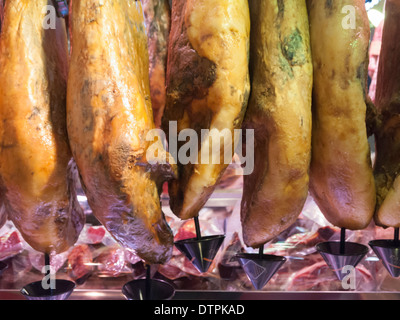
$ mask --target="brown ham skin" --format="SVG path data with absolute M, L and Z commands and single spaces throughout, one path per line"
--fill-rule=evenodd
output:
M 165 108 L 166 98 L 166 69 L 167 57 L 168 41 L 170 26 L 170 9 L 168 0 L 142 0 L 144 14 L 146 25 L 146 29 L 148 41 L 149 63 L 149 70 L 150 90 L 152 105 L 154 121 L 157 128 L 161 127 L 161 120 Z
M 171 143 L 170 122 L 177 121 L 177 135 L 185 129 L 194 129 L 198 142 L 196 163 L 181 164 L 178 156 L 179 178 L 169 183 L 170 206 L 173 212 L 183 220 L 195 217 L 211 195 L 232 158 L 233 152 L 225 159 L 224 152 L 229 153 L 221 142 L 220 147 L 213 155 L 218 160 L 200 156 L 212 136 L 206 137 L 201 145 L 201 129 L 214 129 L 214 133 L 228 132 L 233 138 L 235 129 L 240 129 L 247 105 L 250 88 L 248 65 L 250 22 L 247 0 L 177 0 L 172 2 L 171 25 L 169 41 L 167 68 L 167 98 L 166 107 L 162 121 L 162 127 Z M 187 142 L 178 142 L 178 150 Z M 233 145 L 235 139 L 231 138 L 232 142 L 224 141 Z
M 377 225 L 384 227 L 400 227 L 400 114 L 400 57 L 399 53 L 400 47 L 400 4 L 398 1 L 388 0 L 385 6 L 385 21 L 382 38 L 382 46 L 380 55 L 376 93 L 376 98 L 375 102 L 379 113 L 379 126 L 375 133 L 376 149 L 376 159 L 374 167 L 374 173 L 376 181 L 377 195 L 377 204 L 374 219 Z
M 307 10 L 305 1 L 292 0 L 282 1 L 250 1 L 251 25 L 251 46 L 250 69 L 252 76 L 252 91 L 243 127 L 254 130 L 255 141 L 254 146 L 254 173 L 244 176 L 243 196 L 241 206 L 241 219 L 243 231 L 243 238 L 247 246 L 258 247 L 275 237 L 294 223 L 301 211 L 308 194 L 309 177 L 308 173 L 311 154 L 311 96 L 313 75 Z
M 149 264 L 163 263 L 169 260 L 172 254 L 173 235 L 163 216 L 158 191 L 163 181 L 174 176 L 174 167 L 167 163 L 153 163 L 154 158 L 147 158 L 149 148 L 156 145 L 145 137 L 155 127 L 150 98 L 148 49 L 142 10 L 140 2 L 119 0 L 106 1 L 88 0 L 73 0 L 71 7 L 70 25 L 72 49 L 68 82 L 67 111 L 67 124 L 71 148 L 79 170 L 90 207 L 97 218 L 118 242 L 125 247 L 136 251 L 139 256 Z M 159 138 L 158 155 L 168 156 L 163 148 Z
M 312 158 L 310 173 L 310 192 L 327 220 L 337 227 L 355 230 L 364 229 L 372 220 L 376 199 L 369 144 L 367 136 L 366 117 L 368 97 L 366 92 L 368 61 L 368 50 L 370 35 L 369 23 L 364 0 L 312 0 L 308 2 L 314 71 L 313 108 Z M 346 13 L 341 12 L 346 5 L 355 9 L 355 29 L 350 26 L 346 28 Z
M 6 195 L 8 216 L 19 230 L 26 241 L 36 250 L 49 253 L 50 251 L 63 252 L 75 243 L 83 227 L 85 217 L 76 197 L 75 184 L 77 176 L 68 142 L 66 126 L 66 84 L 68 63 L 67 40 L 66 28 L 63 19 L 56 18 L 56 28 L 42 28 L 46 13 L 43 9 L 45 5 L 52 5 L 51 1 L 7 0 L 4 15 L 4 21 L 0 41 L 0 130 L 1 147 L 0 152 L 0 171 L 6 190 Z

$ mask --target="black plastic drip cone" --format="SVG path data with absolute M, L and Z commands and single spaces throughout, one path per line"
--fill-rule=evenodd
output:
M 66 300 L 70 296 L 73 291 L 75 287 L 75 283 L 71 281 L 67 280 L 59 279 L 55 279 L 55 288 L 50 290 L 51 289 L 44 289 L 42 281 L 33 282 L 23 287 L 20 292 L 24 295 L 26 299 L 31 300 Z
M 373 250 L 391 276 L 396 278 L 400 276 L 400 242 L 393 240 L 373 240 L 369 242 L 369 245 Z
M 396 278 L 400 276 L 400 238 L 399 240 L 400 233 L 399 228 L 395 226 L 394 231 L 394 240 L 388 239 L 373 240 L 369 242 L 369 245 L 373 250 L 384 266 L 392 277 Z
M 264 244 L 258 250 L 258 254 L 254 253 L 238 253 L 235 258 L 238 260 L 244 271 L 256 290 L 261 290 L 285 262 L 287 258 L 270 254 L 264 254 Z
M 23 287 L 20 292 L 24 295 L 26 299 L 31 300 L 66 300 L 70 296 L 74 289 L 76 285 L 74 282 L 68 280 L 60 279 L 50 280 L 54 282 L 54 287 L 52 287 L 52 283 L 50 283 L 50 288 L 47 288 L 48 283 L 44 283 L 43 281 L 39 281 L 33 282 Z M 50 256 L 48 253 L 44 253 L 44 265 L 50 267 Z M 47 276 L 50 274 L 50 270 L 47 270 Z
M 286 260 L 286 258 L 281 256 L 262 254 L 239 253 L 236 256 L 240 264 L 243 269 L 256 290 L 261 290 L 268 282 L 272 277 L 280 268 Z
M 190 261 L 194 265 L 198 271 L 202 273 L 207 272 L 213 261 L 217 253 L 225 238 L 225 235 L 202 236 L 200 228 L 199 217 L 195 215 L 194 220 L 196 231 L 196 238 L 193 238 L 176 241 L 175 244 L 179 251 L 183 253 Z
M 133 280 L 125 284 L 122 289 L 123 294 L 127 300 L 171 300 L 175 293 L 175 289 L 168 283 L 162 280 L 154 279 L 139 279 L 137 280 Z M 149 294 L 147 291 L 150 285 L 151 291 Z
M 174 287 L 165 281 L 151 278 L 151 265 L 147 265 L 146 272 L 146 278 L 142 279 L 133 280 L 125 284 L 122 288 L 122 292 L 127 300 L 169 300 L 175 295 L 175 291 Z
M 348 274 L 343 269 L 344 267 L 349 265 L 355 267 L 364 257 L 368 252 L 368 247 L 361 244 L 356 243 L 352 242 L 345 242 L 344 244 L 338 241 L 329 241 L 327 242 L 323 242 L 316 245 L 316 248 L 327 264 L 334 272 L 339 280 L 343 280 L 343 278 Z
M 225 238 L 225 235 L 214 235 L 212 236 L 206 236 L 198 238 L 193 238 L 177 241 L 175 242 L 175 246 L 190 260 L 197 270 L 203 273 L 207 272 L 213 261 L 217 253 Z

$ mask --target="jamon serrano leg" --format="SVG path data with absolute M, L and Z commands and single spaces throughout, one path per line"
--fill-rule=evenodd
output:
M 8 215 L 28 243 L 36 250 L 49 253 L 50 251 L 63 252 L 75 243 L 83 227 L 85 217 L 76 197 L 75 184 L 77 175 L 68 142 L 66 126 L 66 87 L 68 60 L 66 27 L 63 19 L 56 18 L 55 29 L 42 27 L 46 14 L 45 6 L 52 3 L 46 0 L 7 0 L 5 8 L 0 44 L 0 140 L 0 171 L 6 190 L 6 198 Z
M 337 227 L 356 230 L 366 228 L 372 219 L 376 199 L 369 144 L 367 137 L 366 115 L 368 98 L 367 91 L 368 49 L 370 34 L 369 22 L 365 8 L 365 0 L 310 0 L 308 3 L 314 72 L 313 107 L 312 157 L 310 173 L 310 191 L 319 207 L 327 219 Z M 347 24 L 345 6 L 349 6 L 354 9 L 354 25 Z
M 232 158 L 234 149 L 234 129 L 240 129 L 248 101 L 250 90 L 248 63 L 250 20 L 247 0 L 173 0 L 172 7 L 167 68 L 167 101 L 162 123 L 163 130 L 169 134 L 169 143 L 171 140 L 170 123 L 176 121 L 178 135 L 185 129 L 191 129 L 195 131 L 198 142 L 195 146 L 197 154 L 186 164 L 179 160 L 178 153 L 179 179 L 170 182 L 169 189 L 171 210 L 182 219 L 188 219 L 196 216 L 208 199 Z M 210 150 L 214 140 L 221 141 L 220 148 L 206 156 L 204 150 Z M 220 139 L 222 133 L 226 133 L 232 141 Z M 204 134 L 202 142 L 201 129 L 210 130 L 210 135 Z M 186 142 L 179 141 L 178 150 Z M 228 162 L 224 153 L 228 154 Z M 230 145 L 232 152 L 228 150 Z
M 167 57 L 168 41 L 170 26 L 170 9 L 168 0 L 142 0 L 144 14 L 145 18 L 148 41 L 150 90 L 154 120 L 156 127 L 160 127 L 163 113 L 165 108 L 166 98 L 166 71 Z
M 166 163 L 156 163 L 155 158 L 148 158 L 148 149 L 156 144 L 147 139 L 147 134 L 155 128 L 150 98 L 148 49 L 142 10 L 140 2 L 120 0 L 107 1 L 87 0 L 72 0 L 70 24 L 72 48 L 68 84 L 67 111 L 67 122 L 71 148 L 79 170 L 88 202 L 94 214 L 104 226 L 123 246 L 135 250 L 139 256 L 148 263 L 164 263 L 171 257 L 173 244 L 173 235 L 162 214 L 158 191 L 164 179 L 175 177 L 174 167 Z M 169 159 L 159 140 L 158 157 Z
M 0 178 L 0 228 L 4 225 L 7 220 L 7 216 L 5 207 L 4 203 L 5 199 L 5 193 L 6 191 L 4 187 L 3 188 L 3 183 Z M 4 13 L 3 0 L 0 0 L 0 36 L 1 34 L 1 30 L 2 24 L 4 17 Z
M 379 127 L 375 134 L 376 144 L 376 160 L 374 169 L 377 191 L 377 208 L 375 216 L 375 222 L 379 225 L 385 227 L 400 227 L 400 56 L 399 52 L 400 48 L 400 2 L 393 0 L 387 0 L 385 6 L 385 21 L 382 38 L 382 47 L 380 55 L 376 93 L 376 98 L 375 102 L 379 113 Z
M 241 207 L 241 217 L 244 241 L 248 246 L 257 247 L 272 239 L 287 228 L 296 220 L 302 209 L 308 194 L 309 177 L 308 173 L 311 154 L 311 117 L 312 66 L 307 10 L 305 0 L 276 0 L 272 1 L 249 1 L 251 16 L 251 53 L 250 64 L 252 76 L 252 90 L 243 128 L 254 129 L 255 142 L 254 155 L 254 173 L 244 177 L 243 197 Z

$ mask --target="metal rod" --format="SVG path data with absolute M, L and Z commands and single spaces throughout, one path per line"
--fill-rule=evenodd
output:
M 151 300 L 151 265 L 147 265 L 146 271 L 146 275 L 145 292 L 145 300 Z
M 397 227 L 398 228 L 394 228 L 394 242 L 397 244 L 399 241 L 399 228 Z
M 346 230 L 345 228 L 341 228 L 340 245 L 340 254 L 344 254 L 345 252 L 345 240 Z
M 198 216 L 195 216 L 194 218 L 196 233 L 197 240 L 200 240 L 201 238 L 201 234 L 199 220 Z
M 50 255 L 47 253 L 45 253 L 44 256 L 44 264 L 46 268 L 46 272 L 45 277 L 50 276 L 51 270 Z M 53 295 L 53 291 L 52 286 L 51 279 L 49 279 L 50 283 L 50 285 L 49 289 L 50 295 Z
M 261 245 L 259 249 L 259 258 L 262 259 L 263 258 L 264 246 L 265 245 Z
M 46 274 L 50 273 L 50 256 L 48 253 L 45 253 L 44 256 L 44 262 L 45 266 L 48 266 L 49 268 L 48 270 L 49 272 Z

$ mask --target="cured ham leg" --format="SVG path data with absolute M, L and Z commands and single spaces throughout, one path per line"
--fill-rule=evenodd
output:
M 42 27 L 46 14 L 45 6 L 50 5 L 52 1 L 42 0 L 7 0 L 5 7 L 4 18 L 0 42 L 0 140 L 0 172 L 5 186 L 8 215 L 28 243 L 36 250 L 48 253 L 52 251 L 61 252 L 66 250 L 75 243 L 86 220 L 77 200 L 75 184 L 78 177 L 69 146 L 66 127 L 66 87 L 68 60 L 66 27 L 63 20 L 56 17 L 55 29 Z
M 380 54 L 375 103 L 379 113 L 379 126 L 375 133 L 376 145 L 376 160 L 374 169 L 377 191 L 377 205 L 375 217 L 375 222 L 379 225 L 385 227 L 400 227 L 400 112 L 400 57 L 399 53 L 400 47 L 400 2 L 393 0 L 387 0 L 385 6 L 385 22 L 383 30 L 381 54 Z
M 3 183 L 4 182 L 0 181 L 0 228 L 4 225 L 7 220 L 7 215 L 4 203 L 5 199 L 5 193 L 6 191 L 4 187 L 3 188 Z M 3 23 L 4 15 L 4 11 L 3 0 L 0 0 L 0 34 L 1 36 L 2 21 Z
M 308 2 L 314 70 L 312 156 L 310 175 L 310 191 L 319 207 L 327 219 L 337 227 L 355 230 L 366 228 L 372 219 L 376 201 L 374 180 L 367 134 L 366 118 L 368 98 L 367 91 L 368 49 L 370 34 L 369 22 L 364 0 L 312 0 Z M 353 9 L 348 12 L 350 21 L 346 20 L 346 6 Z
M 71 148 L 79 170 L 88 202 L 96 217 L 119 243 L 135 252 L 149 264 L 166 262 L 172 255 L 173 235 L 163 216 L 158 192 L 163 181 L 175 175 L 174 167 L 167 162 L 155 161 L 162 158 L 169 159 L 158 138 L 158 144 L 147 139 L 150 132 L 155 128 L 150 98 L 148 49 L 142 10 L 140 2 L 120 0 L 107 1 L 89 0 L 72 0 L 70 23 L 72 49 L 68 85 L 67 110 L 67 122 Z M 150 148 L 158 150 L 158 159 L 154 158 L 157 152 L 148 152 Z
M 168 41 L 170 26 L 170 8 L 167 0 L 142 0 L 144 14 L 145 18 L 148 41 L 150 89 L 153 112 L 154 120 L 156 127 L 160 127 L 163 113 L 165 108 L 166 98 L 166 69 L 167 57 Z
M 171 28 L 169 40 L 167 71 L 167 101 L 162 123 L 163 130 L 169 134 L 168 139 L 171 147 L 174 138 L 170 131 L 171 123 L 176 122 L 177 137 L 186 129 L 192 129 L 195 133 L 191 138 L 190 145 L 197 138 L 191 151 L 191 158 L 187 163 L 178 157 L 179 179 L 169 182 L 170 205 L 173 212 L 182 219 L 188 219 L 196 216 L 208 199 L 232 158 L 234 149 L 234 129 L 240 129 L 247 104 L 250 90 L 248 66 L 249 37 L 250 27 L 249 13 L 247 0 L 176 0 L 172 1 Z M 230 138 L 223 141 L 215 152 L 210 150 L 214 140 L 220 142 L 224 133 Z M 178 151 L 185 144 L 188 137 L 181 136 L 178 143 Z M 202 130 L 210 130 L 208 134 L 204 134 L 201 142 Z
M 243 230 L 243 238 L 247 246 L 258 247 L 275 237 L 294 223 L 302 209 L 308 194 L 309 177 L 308 173 L 311 154 L 311 118 L 312 66 L 307 8 L 304 0 L 289 0 L 275 1 L 250 1 L 251 25 L 251 52 L 250 65 L 252 77 L 252 90 L 243 128 L 254 130 L 255 141 L 254 150 L 254 173 L 244 176 L 243 196 L 241 207 L 241 218 Z

